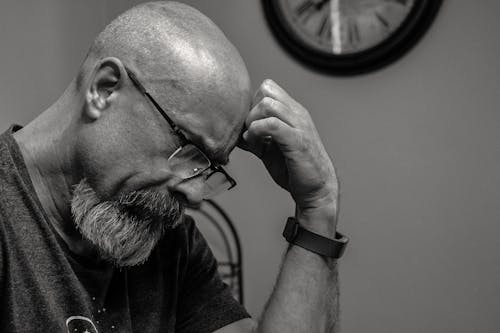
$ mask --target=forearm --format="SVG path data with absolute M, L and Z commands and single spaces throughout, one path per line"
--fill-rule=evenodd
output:
M 335 238 L 338 195 L 338 184 L 334 166 L 323 145 L 308 111 L 272 80 L 265 80 L 256 92 L 253 105 L 245 122 L 247 130 L 242 134 L 243 146 L 261 159 L 275 182 L 290 193 L 297 206 L 296 218 L 303 228 L 328 238 Z M 274 290 L 258 326 L 259 333 L 294 332 L 315 333 L 336 331 L 338 312 L 338 292 L 336 263 L 293 244 L 287 252 Z
M 326 258 L 292 244 L 285 255 L 280 273 L 277 280 L 276 285 L 263 313 L 258 326 L 258 333 L 283 332 L 305 332 L 309 333 L 322 332 L 337 332 L 338 324 L 339 301 L 338 292 L 338 276 L 336 260 Z M 318 221 L 318 217 L 314 217 L 314 223 L 309 223 L 303 215 L 298 221 L 313 231 L 326 235 L 334 234 L 335 224 L 330 221 Z M 326 231 L 324 226 L 328 226 Z

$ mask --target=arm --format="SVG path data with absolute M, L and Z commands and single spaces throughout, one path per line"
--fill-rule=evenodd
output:
M 258 327 L 258 332 L 337 332 L 339 304 L 338 297 L 337 272 L 336 262 L 332 259 L 327 259 L 296 246 L 290 246 L 283 262 L 282 268 L 277 280 L 275 288 L 269 300 Z
M 254 105 L 247 118 L 246 125 L 248 130 L 243 134 L 244 142 L 239 145 L 260 157 L 275 182 L 290 193 L 296 205 L 295 217 L 304 228 L 329 238 L 334 238 L 336 227 L 338 207 L 338 184 L 334 167 L 323 146 L 313 123 L 306 109 L 293 100 L 281 87 L 267 79 L 259 88 L 254 99 Z M 220 332 L 248 332 L 252 330 L 259 333 L 278 332 L 335 332 L 338 328 L 338 302 L 337 268 L 336 261 L 322 257 L 292 244 L 285 255 L 282 266 L 276 285 L 259 322 L 251 328 L 248 319 L 236 324 L 229 330 Z

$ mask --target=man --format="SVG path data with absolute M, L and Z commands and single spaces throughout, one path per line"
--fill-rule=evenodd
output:
M 185 206 L 198 207 L 203 199 L 234 186 L 235 182 L 223 167 L 236 145 L 259 156 L 276 183 L 288 191 L 296 204 L 295 218 L 302 227 L 319 235 L 327 242 L 336 237 L 338 186 L 334 169 L 306 110 L 270 79 L 262 83 L 251 101 L 248 73 L 238 52 L 211 21 L 193 8 L 172 1 L 138 5 L 118 17 L 96 38 L 77 76 L 57 102 L 25 127 L 13 126 L 0 138 L 0 303 L 0 327 L 3 332 L 332 332 L 337 326 L 338 301 L 336 260 L 292 243 L 285 256 L 275 289 L 258 323 L 234 300 L 218 276 L 216 262 L 192 220 L 183 214 Z M 291 223 L 294 232 L 301 228 Z

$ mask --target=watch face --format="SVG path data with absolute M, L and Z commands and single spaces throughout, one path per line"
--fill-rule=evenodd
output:
M 414 0 L 279 0 L 279 5 L 283 13 L 283 17 L 295 35 L 313 48 L 337 55 L 357 53 L 374 47 L 394 33 L 406 19 L 414 5 Z
M 431 24 L 443 0 L 262 0 L 268 22 L 279 42 L 289 51 L 300 60 L 313 67 L 325 69 L 342 74 L 360 73 L 380 67 L 400 56 L 414 45 Z

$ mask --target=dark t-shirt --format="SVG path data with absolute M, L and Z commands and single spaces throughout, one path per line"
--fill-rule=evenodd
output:
M 19 128 L 14 126 L 0 136 L 0 332 L 101 332 L 211 332 L 238 320 L 249 317 L 246 311 L 236 301 L 218 275 L 216 262 L 207 244 L 191 218 L 187 217 L 181 225 L 167 234 L 144 264 L 126 269 L 118 269 L 106 264 L 100 264 L 75 256 L 55 232 L 48 220 L 37 197 L 18 146 L 11 133 Z

